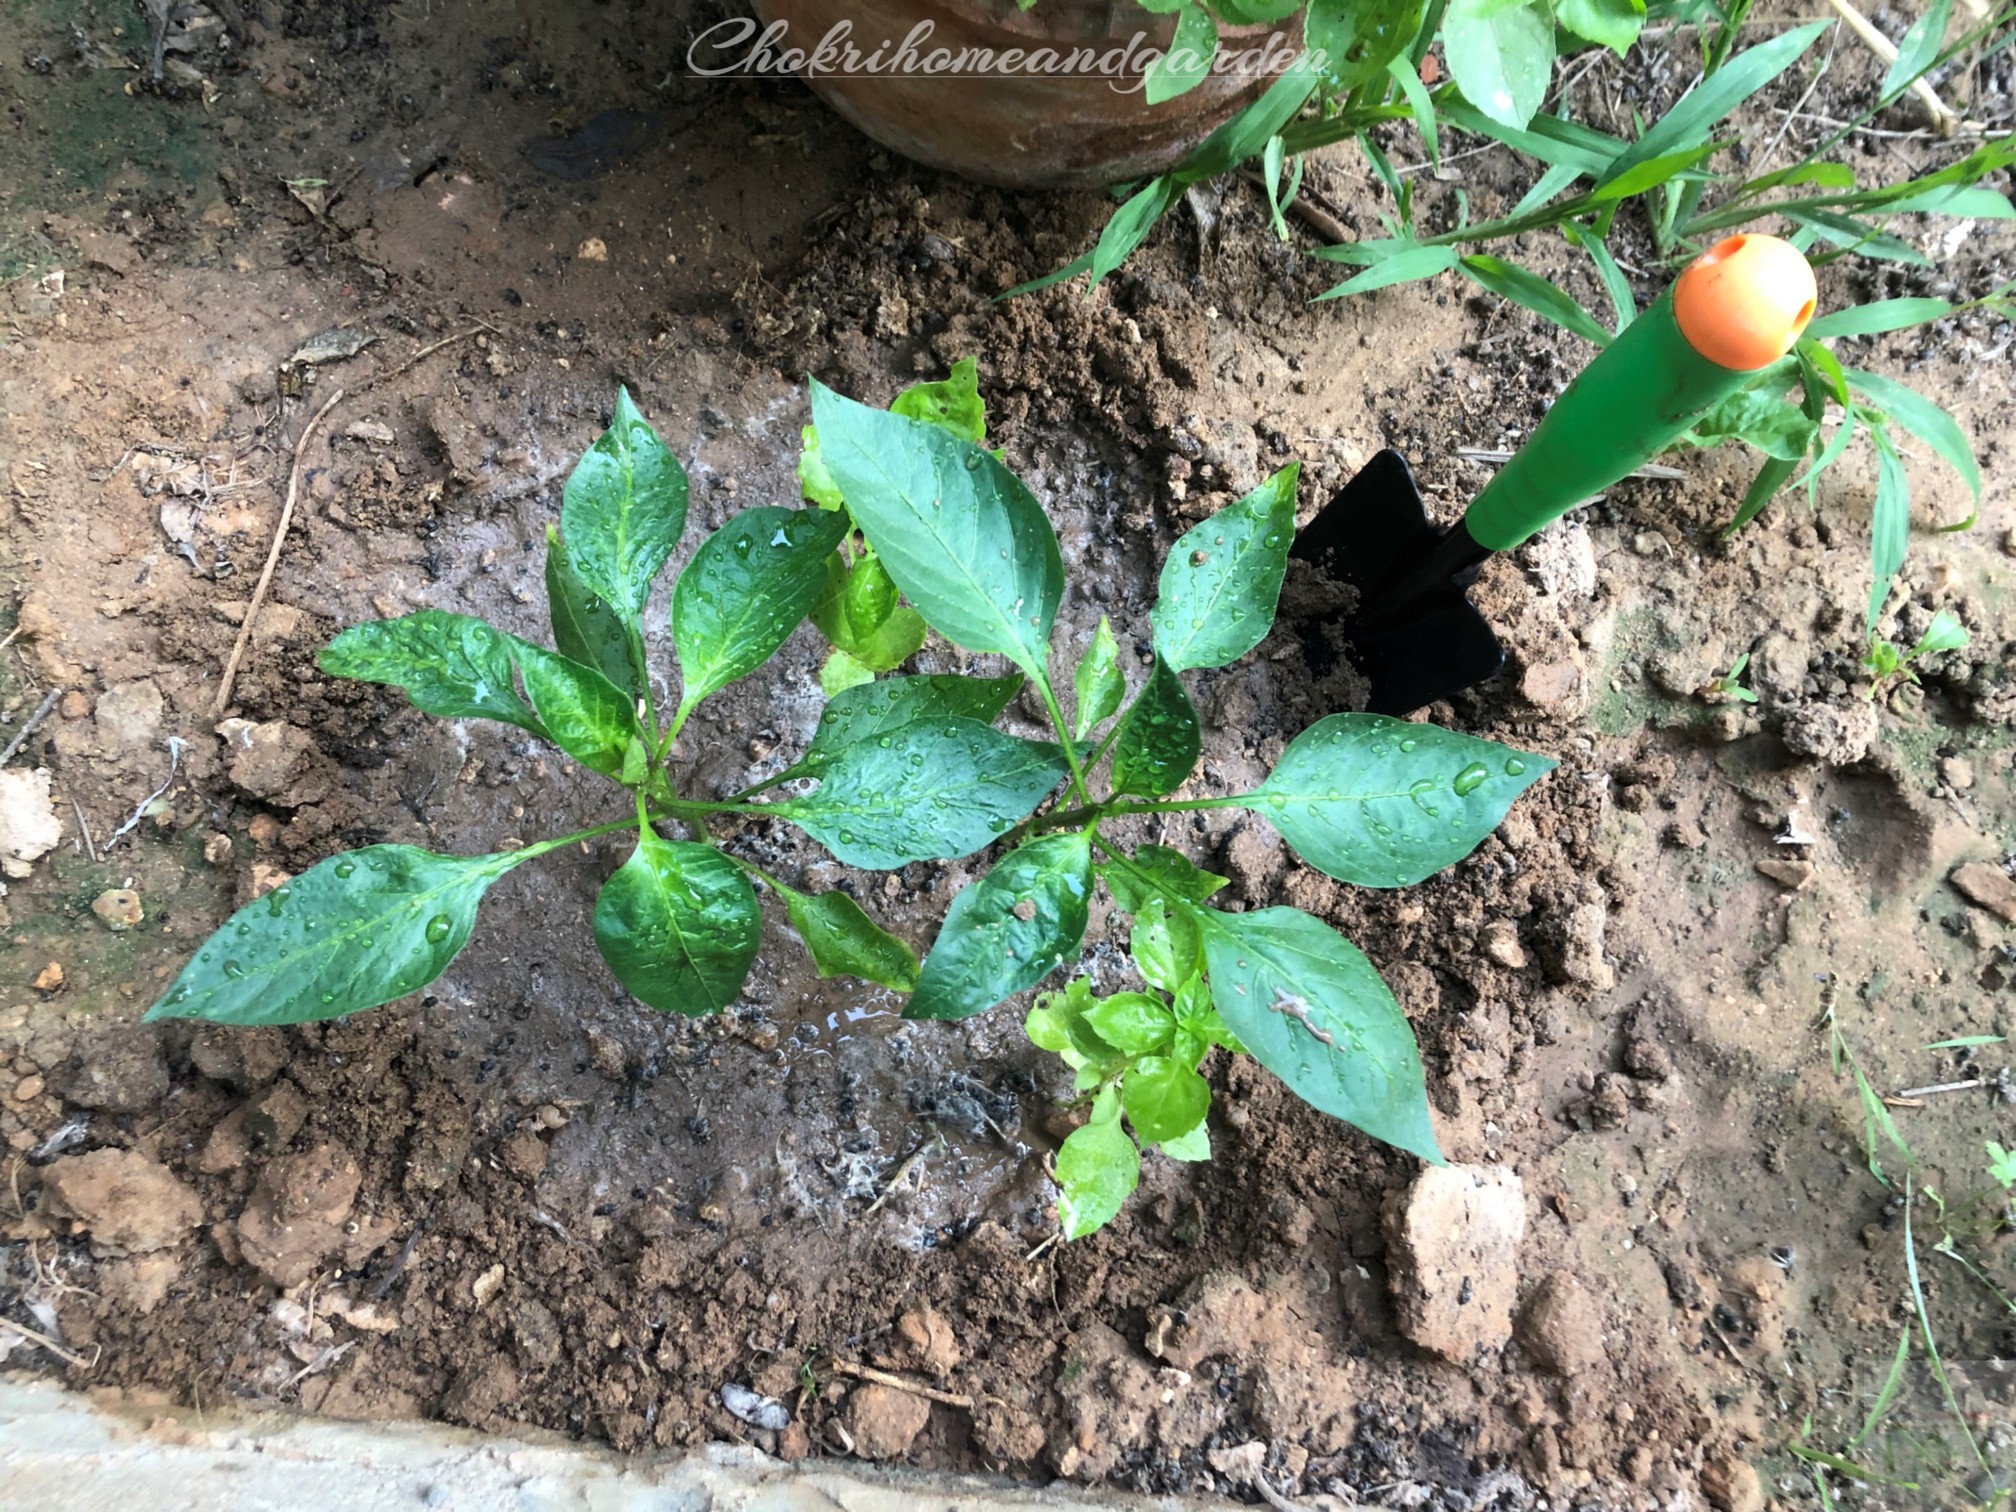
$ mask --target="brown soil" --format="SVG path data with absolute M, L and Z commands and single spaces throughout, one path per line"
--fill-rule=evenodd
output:
M 1562 759 L 1472 860 L 1405 894 L 1347 889 L 1293 863 L 1266 827 L 1237 813 L 1171 817 L 1154 835 L 1214 860 L 1245 907 L 1285 901 L 1334 921 L 1380 965 L 1416 1023 L 1447 1150 L 1482 1173 L 1461 1192 L 1410 1191 L 1418 1166 L 1307 1109 L 1254 1065 L 1214 1060 L 1213 1162 L 1149 1162 L 1140 1195 L 1107 1232 L 1058 1245 L 1044 1162 L 1064 1085 L 1006 1010 L 962 1026 L 902 1024 L 888 995 L 816 978 L 776 921 L 742 1003 L 718 1020 L 670 1021 L 627 1000 L 596 960 L 585 922 L 616 842 L 557 857 L 499 884 L 467 953 L 422 999 L 329 1025 L 252 1033 L 137 1023 L 162 983 L 231 907 L 336 848 L 381 840 L 478 850 L 608 819 L 613 791 L 507 730 L 426 719 L 384 690 L 325 680 L 313 655 L 345 623 L 431 605 L 543 633 L 542 538 L 566 471 L 625 382 L 694 476 L 694 541 L 737 507 L 791 500 L 805 373 L 870 399 L 977 354 L 994 435 L 1051 510 L 1075 576 L 1062 636 L 1082 642 L 1103 612 L 1138 638 L 1172 536 L 1294 458 L 1310 511 L 1382 444 L 1401 448 L 1446 516 L 1484 476 L 1457 454 L 1525 431 L 1585 355 L 1519 311 L 1438 284 L 1312 307 L 1327 270 L 1274 239 L 1248 185 L 1201 191 L 1106 288 L 990 302 L 1089 244 L 1102 199 L 988 191 L 889 161 L 792 86 L 699 84 L 675 68 L 694 17 L 678 6 L 252 4 L 234 45 L 180 54 L 214 89 L 86 63 L 142 54 L 140 11 L 100 0 L 0 18 L 0 96 L 33 167 L 1 188 L 0 453 L 5 466 L 3 734 L 68 689 L 12 768 L 50 772 L 64 840 L 0 901 L 0 1133 L 13 1151 L 0 1208 L 0 1308 L 67 1354 L 0 1339 L 0 1358 L 194 1406 L 244 1398 L 345 1415 L 545 1426 L 635 1449 L 735 1436 L 783 1454 L 847 1454 L 1129 1485 L 1469 1507 L 1800 1506 L 1814 1493 L 1788 1442 L 1842 1449 L 1878 1389 L 1910 1307 L 1901 1203 L 1864 1169 L 1860 1110 L 1817 1021 L 1828 1006 L 1877 1089 L 1977 1080 L 1894 1111 L 1962 1255 L 2006 1286 L 2013 1260 L 1982 1144 L 2013 1143 L 2006 1047 L 1929 1051 L 1931 1041 L 2011 1031 L 2012 923 L 1989 874 L 1964 899 L 1948 874 L 2016 850 L 2011 760 L 2007 323 L 1977 313 L 1859 354 L 1950 403 L 1974 435 L 1990 484 L 1976 528 L 1953 476 L 1914 455 L 1917 518 L 1899 639 L 1951 604 L 1974 642 L 1874 706 L 1855 665 L 1874 465 L 1862 454 L 1723 543 L 1748 465 L 1729 452 L 1682 457 L 1685 482 L 1633 483 L 1485 572 L 1476 596 L 1511 652 L 1506 674 L 1432 715 Z M 1285 637 L 1194 686 L 1207 726 L 1202 784 L 1236 792 L 1329 703 Z M 799 749 L 817 717 L 818 641 L 803 630 L 768 672 L 695 716 L 689 788 L 726 793 Z M 1948 1257 L 1921 1202 L 1916 1259 L 1956 1393 L 2007 1476 L 2010 1316 Z M 971 868 L 961 862 L 855 877 L 782 827 L 751 826 L 732 842 L 785 876 L 852 886 L 920 947 Z M 233 696 L 231 742 L 210 707 L 279 509 L 295 437 L 336 385 L 350 391 L 308 453 L 301 511 Z M 2005 281 L 2016 237 L 1981 223 L 1926 273 L 1836 264 L 1832 301 Z M 1617 68 L 1627 103 L 1686 82 L 1688 45 Z M 1909 1467 L 1953 1502 L 1983 1489 L 1950 1438 Z M 334 326 L 377 338 L 359 356 L 302 375 L 286 359 Z M 1377 188 L 1341 154 L 1315 180 L 1369 227 Z M 1522 191 L 1495 153 L 1463 164 L 1477 216 Z M 1913 1365 L 1902 1410 L 1920 1445 L 1939 1439 L 1939 1390 Z M 1875 85 L 1846 42 L 1813 110 Z M 1519 254 L 1596 301 L 1586 268 L 1539 240 Z M 1746 649 L 1755 707 L 1700 693 Z M 1121 981 L 1126 954 L 1095 916 L 1088 969 Z M 588 177 L 561 142 L 605 111 Z M 857 1364 L 937 1389 L 943 1401 L 856 1377 Z M 966 664 L 934 641 L 919 667 Z

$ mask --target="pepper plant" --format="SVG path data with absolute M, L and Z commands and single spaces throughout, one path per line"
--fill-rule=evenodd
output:
M 906 1017 L 963 1020 L 1039 984 L 1079 954 L 1097 887 L 1111 892 L 1148 990 L 1095 998 L 1084 979 L 1039 999 L 1028 1032 L 1069 1060 L 1092 1114 L 1056 1156 L 1066 1234 L 1088 1233 L 1115 1214 L 1139 1174 L 1137 1140 L 1181 1159 L 1208 1156 L 1208 1085 L 1197 1068 L 1212 1046 L 1253 1055 L 1311 1104 L 1422 1158 L 1439 1161 L 1416 1043 L 1405 1016 L 1365 955 L 1315 916 L 1284 906 L 1237 912 L 1210 904 L 1221 880 L 1136 832 L 1143 817 L 1237 807 L 1261 814 L 1304 861 L 1343 881 L 1382 889 L 1410 885 L 1469 854 L 1552 761 L 1456 732 L 1371 715 L 1333 714 L 1299 734 L 1252 792 L 1187 797 L 1203 732 L 1183 674 L 1226 665 L 1254 650 L 1271 629 L 1293 529 L 1298 469 L 1292 465 L 1178 539 L 1162 570 L 1147 667 L 1132 695 L 1118 640 L 1104 619 L 1081 651 L 1055 643 L 1066 574 L 1055 532 L 1033 493 L 987 448 L 970 366 L 879 411 L 815 384 L 802 478 L 815 506 L 743 510 L 698 546 L 669 595 L 681 688 L 662 721 L 643 631 L 647 601 L 686 524 L 686 477 L 627 397 L 567 482 L 546 565 L 555 651 L 464 616 L 431 610 L 345 629 L 321 657 L 327 672 L 397 686 L 425 712 L 516 724 L 630 792 L 625 816 L 512 851 L 465 858 L 389 843 L 331 856 L 229 918 L 148 1014 L 252 1025 L 328 1019 L 398 1000 L 440 976 L 468 940 L 482 894 L 507 871 L 565 845 L 631 829 L 635 849 L 603 886 L 594 913 L 595 944 L 619 983 L 651 1009 L 699 1015 L 735 1001 L 758 948 L 757 882 L 773 891 L 822 975 L 851 975 L 907 995 Z M 1005 664 L 993 675 L 885 675 L 833 693 L 802 756 L 719 799 L 679 792 L 678 738 L 699 703 L 765 664 L 802 620 L 839 601 L 854 645 L 904 610 L 958 647 Z M 1007 848 L 956 895 L 924 963 L 840 890 L 808 895 L 767 874 L 737 851 L 740 828 L 792 823 L 846 865 L 871 871 Z M 1025 686 L 1047 712 L 1056 740 L 1020 739 L 993 722 Z M 856 589 L 865 562 L 889 591 Z

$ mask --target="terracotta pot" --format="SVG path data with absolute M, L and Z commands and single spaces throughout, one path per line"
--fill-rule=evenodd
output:
M 1139 86 L 1145 65 L 1129 60 L 1117 79 L 1023 71 L 990 74 L 858 73 L 849 77 L 816 69 L 800 74 L 827 103 L 870 137 L 909 158 L 986 182 L 1016 186 L 1096 186 L 1151 175 L 1171 166 L 1229 116 L 1258 95 L 1272 77 L 1215 72 L 1192 90 L 1160 105 L 1148 106 Z M 1165 49 L 1173 35 L 1174 17 L 1147 13 L 1131 0 L 1042 0 L 1026 13 L 1012 0 L 756 0 L 763 22 L 783 21 L 788 28 L 783 46 L 811 51 L 840 22 L 850 23 L 847 42 L 866 58 L 882 43 L 891 58 L 921 22 L 932 26 L 916 54 L 967 49 L 1089 49 L 1101 57 L 1120 57 L 1138 35 L 1137 55 Z M 1300 43 L 1300 13 L 1277 26 L 1221 27 L 1221 47 L 1261 49 L 1277 33 L 1276 53 L 1291 56 Z

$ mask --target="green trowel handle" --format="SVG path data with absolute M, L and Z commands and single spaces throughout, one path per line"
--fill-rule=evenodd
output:
M 1556 401 L 1528 442 L 1497 474 L 1470 507 L 1464 522 L 1478 544 L 1496 552 L 1515 548 L 1571 508 L 1610 487 L 1668 446 L 1705 411 L 1752 380 L 1756 373 L 1722 367 L 1699 354 L 1678 327 L 1670 288 L 1605 350 Z

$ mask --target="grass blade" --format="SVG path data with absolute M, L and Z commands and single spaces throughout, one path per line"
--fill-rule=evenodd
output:
M 1608 345 L 1612 337 L 1588 311 L 1558 286 L 1524 268 L 1485 253 L 1462 257 L 1459 270 L 1479 285 L 1602 347 Z
M 1812 321 L 1804 334 L 1814 340 L 1886 333 L 1938 319 L 1953 311 L 1950 301 L 1934 298 L 1897 298 L 1878 301 L 1833 312 Z
M 1430 96 L 1415 67 L 1403 54 L 1393 59 L 1388 66 L 1389 72 L 1400 88 L 1407 101 L 1421 135 L 1431 165 L 1440 170 L 1439 137 L 1435 109 Z
M 1318 296 L 1315 302 L 1368 292 L 1393 285 L 1430 277 L 1458 266 L 1459 256 L 1452 248 L 1438 246 L 1416 246 L 1387 257 L 1360 273 Z
M 1909 512 L 1908 483 L 1899 457 L 1884 427 L 1872 426 L 1870 433 L 1878 451 L 1879 472 L 1872 517 L 1871 555 L 1873 580 L 1866 618 L 1868 632 L 1872 635 L 1897 573 L 1901 570 L 1908 550 Z M 1857 1067 L 1856 1077 L 1872 1129 L 1879 1124 L 1894 1143 L 1903 1149 L 1903 1142 L 1887 1110 Z
M 1932 0 L 1931 5 L 1908 29 L 1886 74 L 1880 90 L 1880 104 L 1891 103 L 1935 65 L 1940 55 L 1954 0 Z
M 1965 435 L 1957 420 L 1938 404 L 1895 380 L 1859 370 L 1846 370 L 1850 385 L 1945 460 L 1966 482 L 1978 504 L 1983 485 L 1980 469 Z

